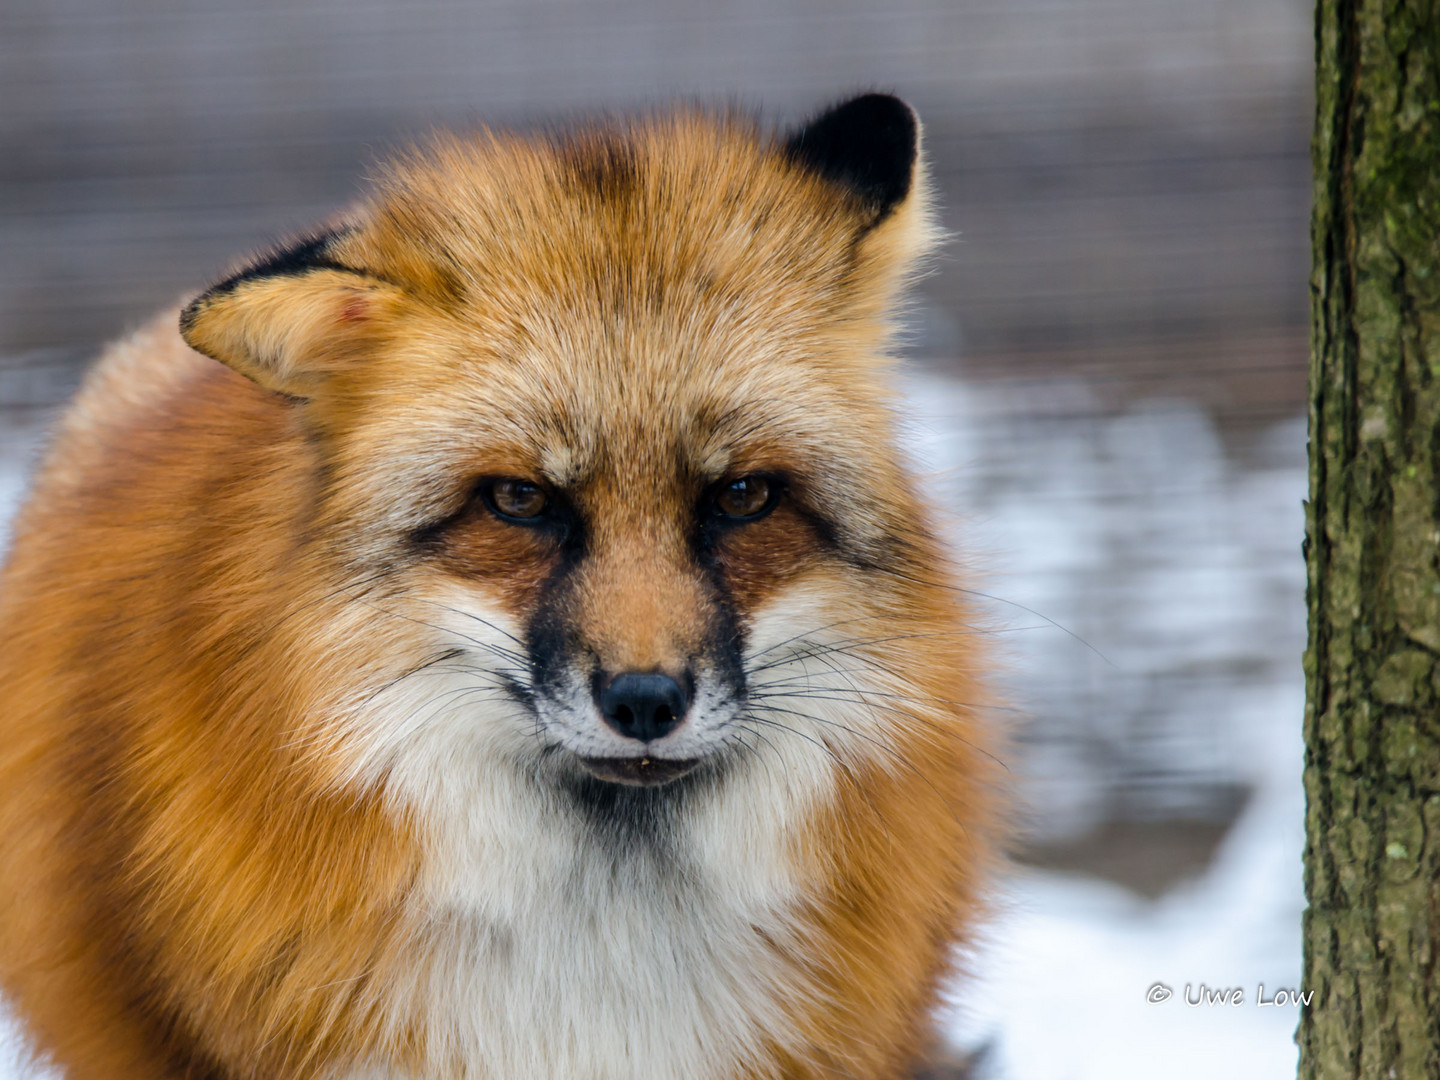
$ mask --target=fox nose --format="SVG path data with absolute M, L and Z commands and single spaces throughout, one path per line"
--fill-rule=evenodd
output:
M 679 682 L 667 675 L 655 673 L 625 673 L 613 677 L 600 693 L 598 704 L 605 721 L 622 736 L 646 742 L 664 737 L 679 725 L 688 707 L 688 695 Z

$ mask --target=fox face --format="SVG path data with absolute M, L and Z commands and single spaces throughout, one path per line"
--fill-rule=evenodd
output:
M 313 528 L 350 561 L 335 577 L 384 575 L 375 614 L 441 635 L 405 655 L 419 666 L 410 686 L 464 671 L 481 684 L 444 688 L 468 704 L 424 723 L 456 726 L 570 790 L 613 800 L 612 785 L 649 787 L 722 776 L 734 759 L 756 753 L 755 663 L 770 624 L 812 648 L 806 628 L 783 616 L 801 596 L 838 598 L 831 605 L 799 604 L 811 617 L 844 622 L 858 579 L 915 562 L 921 513 L 892 454 L 892 421 L 881 381 L 889 302 L 928 237 L 913 114 L 893 98 L 864 97 L 779 143 L 740 121 L 684 115 L 537 144 L 499 138 L 445 141 L 392 169 L 376 197 L 350 220 L 244 270 L 192 303 L 182 321 L 189 343 L 296 400 L 323 475 Z M 407 734 L 373 720 L 357 734 L 356 769 L 379 776 Z M 829 748 L 835 732 L 804 733 Z

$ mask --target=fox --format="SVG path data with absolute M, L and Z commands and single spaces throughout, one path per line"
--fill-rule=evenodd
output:
M 269 249 L 103 353 L 59 423 L 17 519 L 0 589 L 0 988 L 42 1060 L 73 1080 L 896 1080 L 914 1075 L 936 1044 L 936 1011 L 983 918 L 1005 827 L 984 620 L 901 437 L 895 346 L 905 292 L 939 238 L 916 112 L 896 96 L 866 92 L 782 130 L 740 111 L 688 106 L 537 131 L 438 133 L 378 167 L 360 201 L 316 229 Z

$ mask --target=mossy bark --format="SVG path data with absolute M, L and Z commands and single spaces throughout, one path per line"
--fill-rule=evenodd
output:
M 1440 0 L 1319 0 L 1316 25 L 1317 119 L 1314 137 L 1313 326 L 1310 396 L 1310 489 L 1306 543 L 1309 615 L 1305 782 L 1307 797 L 1305 988 L 1315 993 L 1298 1030 L 1302 1078 L 1440 1078 L 1440 663 L 1440 247 Z

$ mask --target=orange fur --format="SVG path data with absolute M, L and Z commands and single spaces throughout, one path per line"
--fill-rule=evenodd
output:
M 664 1066 L 648 1031 L 610 1031 L 602 987 L 646 987 L 671 1026 L 676 1056 L 722 1078 L 902 1077 L 915 1065 L 956 939 L 976 919 L 997 830 L 981 649 L 914 480 L 897 456 L 885 374 L 890 309 L 931 232 L 921 165 L 898 204 L 878 209 L 742 119 L 686 112 L 544 140 L 450 136 L 394 166 L 314 258 L 230 281 L 190 305 L 177 337 L 172 313 L 107 353 L 70 408 L 18 523 L 0 598 L 0 981 L 44 1051 L 74 1080 L 549 1075 L 647 1077 Z M 492 695 L 425 679 L 533 669 L 541 607 L 586 672 L 691 672 L 701 690 L 719 679 L 702 659 L 734 645 L 755 709 L 715 723 L 714 773 L 668 803 L 616 841 L 552 789 L 571 734 L 538 755 L 553 712 L 511 731 Z M 505 829 L 575 863 L 507 916 L 484 868 L 511 857 L 493 816 L 462 822 L 472 749 L 479 804 L 501 780 L 534 804 Z M 544 970 L 485 981 L 509 950 L 574 961 L 595 994 L 554 1000 L 557 1029 L 529 1049 L 502 1046 L 522 1026 L 469 1029 L 470 1015 L 516 1017 Z M 696 515 L 716 481 L 757 471 L 786 479 L 783 498 L 769 517 L 697 535 Z M 473 493 L 496 475 L 543 482 L 575 526 L 548 532 L 499 520 Z M 594 874 L 555 911 L 605 914 L 605 927 L 548 925 L 533 906 Z M 650 935 L 615 941 L 650 917 L 698 960 L 649 960 Z M 714 908 L 714 940 L 685 927 Z M 599 738 L 586 716 L 565 714 L 582 739 Z M 605 1046 L 567 1046 L 598 1029 Z

